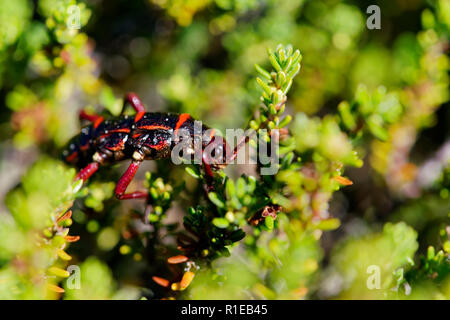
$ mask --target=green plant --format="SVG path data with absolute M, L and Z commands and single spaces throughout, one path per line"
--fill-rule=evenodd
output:
M 6 208 L 0 207 L 0 297 L 11 299 L 51 298 L 56 299 L 169 299 L 228 298 L 255 299 L 361 298 L 384 299 L 448 299 L 450 295 L 448 228 L 450 187 L 449 183 L 448 146 L 449 29 L 448 0 L 415 1 L 396 8 L 381 1 L 384 28 L 379 32 L 365 29 L 366 5 L 356 1 L 271 1 L 110 1 L 105 11 L 99 2 L 39 0 L 0 1 L 0 99 L 6 107 L 0 110 L 0 172 Z M 231 127 L 246 129 L 246 147 L 256 152 L 279 144 L 275 163 L 259 157 L 254 165 L 232 165 L 214 174 L 214 191 L 207 193 L 201 165 L 175 165 L 165 160 L 150 161 L 131 190 L 142 181 L 149 194 L 149 203 L 118 201 L 112 195 L 120 170 L 103 166 L 85 187 L 71 181 L 76 173 L 57 160 L 63 144 L 80 130 L 76 114 L 81 107 L 118 116 L 125 91 L 138 91 L 150 110 L 187 113 L 222 132 Z M 81 30 L 68 27 L 72 4 L 79 6 Z M 375 290 L 366 284 L 373 274 L 367 271 L 369 266 L 379 266 L 380 288 Z M 72 287 L 80 279 L 81 289 Z

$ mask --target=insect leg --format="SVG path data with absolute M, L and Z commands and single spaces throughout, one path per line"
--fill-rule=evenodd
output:
M 103 118 L 99 115 L 95 114 L 88 114 L 84 109 L 80 111 L 79 115 L 79 119 L 82 120 L 86 120 L 92 122 L 96 122 L 99 118 Z
M 87 114 L 85 110 L 81 110 L 79 114 L 79 119 L 82 120 L 87 120 L 93 123 L 94 124 L 94 128 L 96 128 L 101 124 L 104 119 L 105 118 L 101 116 L 96 114 Z
M 119 180 L 117 184 L 114 192 L 116 197 L 120 200 L 131 199 L 143 198 L 147 198 L 147 192 L 141 191 L 137 191 L 130 193 L 125 194 L 126 189 L 134 177 L 142 161 L 133 160 L 130 165 L 126 171 Z
M 241 139 L 236 146 L 230 156 L 227 155 L 227 157 L 226 162 L 229 163 L 235 160 L 239 151 L 250 139 L 256 132 L 257 131 L 251 131 L 253 132 L 249 135 L 246 135 L 242 138 Z
M 93 162 L 89 164 L 79 172 L 75 178 L 75 181 L 81 179 L 84 181 L 86 181 L 88 179 L 98 170 L 99 166 L 98 162 Z
M 127 93 L 124 100 L 123 109 L 122 107 L 121 115 L 123 114 L 126 108 L 127 103 L 129 103 L 133 108 L 136 112 L 135 118 L 137 122 L 145 113 L 145 108 L 142 102 L 138 96 L 134 93 Z
M 202 155 L 202 162 L 204 166 L 206 175 L 206 183 L 207 191 L 209 192 L 214 190 L 213 183 L 213 172 L 211 167 L 209 163 L 209 161 L 207 161 L 207 154 L 204 152 Z

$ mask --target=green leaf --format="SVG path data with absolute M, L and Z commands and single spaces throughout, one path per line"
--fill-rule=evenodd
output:
M 291 122 L 292 118 L 292 116 L 291 115 L 287 115 L 286 117 L 281 120 L 278 126 L 281 128 L 285 127 L 287 125 Z
M 81 179 L 78 180 L 72 184 L 72 192 L 75 194 L 76 193 L 82 188 L 83 184 L 83 180 Z
M 274 220 L 272 216 L 267 216 L 265 219 L 265 226 L 270 230 L 272 230 L 274 227 Z
M 289 81 L 288 81 L 282 86 L 282 90 L 283 94 L 285 94 L 286 95 L 288 91 L 289 91 L 291 87 L 293 82 L 292 78 L 290 78 Z
M 233 198 L 236 194 L 235 185 L 233 180 L 229 179 L 228 179 L 226 183 L 226 192 L 229 199 Z
M 374 136 L 382 141 L 384 141 L 388 140 L 389 136 L 388 132 L 383 126 L 383 122 L 382 118 L 378 115 L 374 114 L 367 119 L 367 124 L 370 131 Z
M 285 83 L 287 79 L 285 72 L 281 71 L 277 73 L 277 83 L 279 86 L 283 86 Z
M 341 119 L 346 128 L 350 130 L 354 130 L 356 127 L 356 120 L 350 109 L 350 104 L 346 101 L 342 101 L 338 106 L 338 110 L 340 114 Z
M 247 185 L 245 181 L 244 177 L 239 177 L 236 182 L 236 187 L 237 195 L 240 199 L 241 198 L 246 194 Z
M 337 229 L 340 225 L 340 220 L 336 218 L 330 218 L 332 219 L 323 220 L 316 224 L 316 228 L 321 230 L 328 231 Z
M 223 218 L 214 218 L 212 222 L 216 227 L 223 229 L 228 227 L 229 225 L 229 221 L 227 219 Z
M 245 233 L 242 229 L 238 229 L 238 230 L 232 232 L 229 238 L 231 241 L 236 242 L 241 240 L 245 237 Z
M 190 167 L 186 167 L 185 170 L 188 174 L 197 179 L 201 178 L 200 177 L 199 175 L 194 168 Z
M 222 208 L 225 206 L 224 202 L 218 198 L 218 197 L 217 193 L 213 192 L 209 192 L 208 195 L 209 198 L 217 207 Z
M 270 96 L 272 92 L 272 90 L 261 78 L 257 77 L 256 80 L 257 82 L 266 93 Z
M 298 63 L 294 65 L 292 70 L 287 73 L 287 77 L 290 78 L 294 78 L 297 74 L 300 71 L 301 67 L 299 63 Z
M 259 74 L 268 80 L 271 80 L 272 79 L 270 73 L 261 67 L 257 64 L 255 64 L 255 68 Z
M 278 61 L 277 60 L 275 55 L 271 52 L 269 55 L 269 59 L 272 65 L 277 72 L 282 71 L 282 69 Z
M 269 107 L 269 112 L 273 115 L 277 114 L 276 106 L 273 104 L 272 103 Z

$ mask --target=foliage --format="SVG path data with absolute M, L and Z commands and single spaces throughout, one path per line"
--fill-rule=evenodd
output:
M 87 1 L 0 1 L 0 99 L 6 107 L 1 109 L 0 168 L 6 191 L 0 190 L 6 206 L 0 209 L 0 299 L 206 299 L 210 298 L 269 299 L 450 299 L 448 110 L 450 17 L 448 1 L 381 2 L 382 30 L 368 30 L 365 25 L 366 7 L 358 1 L 190 0 L 111 1 L 107 3 Z M 249 143 L 242 148 L 255 153 L 279 141 L 276 164 L 258 158 L 253 165 L 232 164 L 214 173 L 214 191 L 205 192 L 206 177 L 201 165 L 175 165 L 168 159 L 152 161 L 129 188 L 134 191 L 142 181 L 149 194 L 148 202 L 118 201 L 113 196 L 114 183 L 124 168 L 120 165 L 101 168 L 85 186 L 73 181 L 76 172 L 58 160 L 63 145 L 80 130 L 77 113 L 84 107 L 110 117 L 117 115 L 123 103 L 121 98 L 126 91 L 137 91 L 151 111 L 185 112 L 223 133 L 228 128 L 244 128 Z M 380 271 L 380 288 L 370 288 L 371 265 Z M 66 23 L 73 18 L 73 4 L 80 14 L 79 29 Z
M 73 204 L 74 199 L 82 194 L 80 190 L 81 183 L 71 183 L 74 176 L 74 170 L 65 168 L 58 161 L 47 159 L 41 159 L 31 168 L 22 179 L 22 187 L 10 192 L 6 199 L 6 204 L 10 210 L 12 219 L 2 220 L 1 225 L 3 239 L 1 244 L 2 252 L 2 298 L 38 299 L 45 296 L 56 297 L 50 293 L 63 291 L 57 284 L 61 279 L 69 277 L 69 272 L 65 270 L 68 262 L 72 257 L 65 251 L 69 243 L 77 241 L 79 237 L 69 234 L 69 228 L 72 223 L 70 209 Z

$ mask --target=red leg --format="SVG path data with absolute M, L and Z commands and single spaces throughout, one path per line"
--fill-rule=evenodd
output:
M 229 164 L 230 162 L 234 160 L 237 156 L 238 151 L 250 140 L 251 136 L 257 132 L 253 131 L 251 135 L 247 135 L 241 139 L 239 143 L 236 146 L 231 154 L 229 154 L 230 150 L 225 139 L 222 140 L 223 145 L 223 149 L 225 153 L 224 159 L 225 165 Z M 207 191 L 209 192 L 214 190 L 213 181 L 214 181 L 213 177 L 213 173 L 207 153 L 203 152 L 202 157 L 202 162 L 204 166 L 205 170 L 206 176 Z M 214 143 L 215 137 L 212 137 L 210 143 Z
M 213 183 L 213 172 L 211 168 L 210 164 L 207 163 L 210 162 L 205 160 L 207 160 L 206 157 L 207 157 L 206 153 L 203 153 L 202 156 L 202 162 L 205 169 L 206 177 L 207 191 L 209 192 L 214 190 Z
M 132 199 L 143 198 L 147 198 L 147 192 L 142 191 L 138 191 L 131 193 L 125 194 L 126 189 L 134 177 L 141 163 L 140 161 L 132 161 L 126 172 L 122 176 L 118 182 L 115 189 L 115 195 L 119 200 Z
M 94 124 L 94 128 L 96 128 L 101 124 L 104 119 L 102 116 L 95 114 L 88 114 L 84 111 L 86 110 L 82 110 L 79 115 L 80 120 L 87 120 L 93 123 Z
M 142 102 L 138 96 L 134 93 L 127 93 L 125 97 L 124 103 L 124 107 L 122 111 L 123 112 L 125 108 L 126 103 L 130 103 L 133 108 L 137 113 L 144 112 L 145 112 L 145 108 Z
M 133 108 L 136 112 L 135 121 L 138 121 L 145 113 L 145 108 L 142 102 L 138 96 L 134 93 L 127 93 L 125 97 L 123 106 L 121 114 L 123 114 L 125 110 L 127 103 L 130 103 Z
M 80 111 L 79 116 L 80 120 L 86 120 L 91 122 L 95 122 L 96 121 L 100 118 L 102 118 L 102 117 L 96 114 L 88 114 L 84 109 Z
M 228 163 L 235 160 L 240 149 L 241 148 L 250 140 L 251 136 L 257 132 L 255 131 L 254 130 L 251 134 L 251 135 L 245 135 L 238 143 L 234 149 L 231 155 L 232 156 L 227 157 L 226 162 Z
M 99 168 L 99 164 L 97 162 L 93 162 L 89 164 L 79 172 L 75 178 L 75 181 L 81 179 L 84 181 L 85 181 L 91 177 L 98 169 Z

